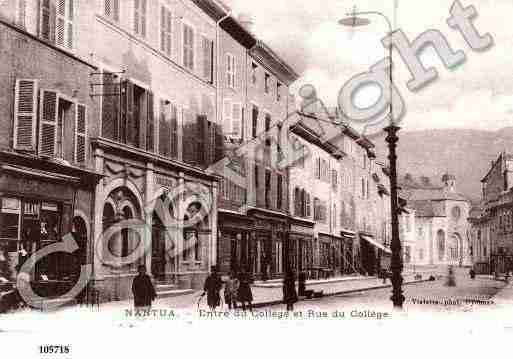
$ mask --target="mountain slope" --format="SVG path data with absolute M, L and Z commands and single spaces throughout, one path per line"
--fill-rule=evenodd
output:
M 409 173 L 414 177 L 429 176 L 434 184 L 440 183 L 441 176 L 447 171 L 455 175 L 457 179 L 457 190 L 475 200 L 481 198 L 481 180 L 490 168 L 491 161 L 495 160 L 501 151 L 513 151 L 513 128 L 509 127 L 496 131 L 489 131 L 462 129 L 443 129 L 403 132 L 399 132 L 398 153 L 398 169 L 400 176 Z M 384 159 L 388 153 L 387 145 L 382 137 L 374 139 L 378 157 Z

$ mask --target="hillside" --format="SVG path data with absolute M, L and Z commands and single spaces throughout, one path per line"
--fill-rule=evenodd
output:
M 398 168 L 400 175 L 409 173 L 416 177 L 429 176 L 433 183 L 439 183 L 442 175 L 446 170 L 452 173 L 457 177 L 457 190 L 475 200 L 480 199 L 481 187 L 480 181 L 490 168 L 490 163 L 498 157 L 499 152 L 506 150 L 513 151 L 513 128 L 509 127 L 496 131 L 489 131 L 462 129 L 443 129 L 403 132 L 399 132 L 398 155 Z M 379 158 L 384 159 L 388 152 L 384 137 L 373 139 L 376 146 L 376 151 Z

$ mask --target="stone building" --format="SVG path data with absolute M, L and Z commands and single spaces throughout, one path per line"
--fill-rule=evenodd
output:
M 503 273 L 513 269 L 513 194 L 511 190 L 513 186 L 513 156 L 503 151 L 492 164 L 489 170 L 482 180 L 482 199 L 480 205 L 472 210 L 472 215 L 469 219 L 472 229 L 472 259 L 477 272 L 490 273 L 494 272 Z
M 23 265 L 38 250 L 52 248 L 75 239 L 76 249 L 68 253 L 52 253 L 43 257 L 31 268 L 33 287 L 44 296 L 54 296 L 61 293 L 57 288 L 68 290 L 76 282 L 82 265 L 92 264 L 93 250 L 91 245 L 95 187 L 102 175 L 94 169 L 93 155 L 90 146 L 90 138 L 98 135 L 98 102 L 89 96 L 88 82 L 90 73 L 98 70 L 94 64 L 75 55 L 72 50 L 76 44 L 71 36 L 64 41 L 60 38 L 62 34 L 47 25 L 34 6 L 36 2 L 27 2 L 27 8 L 18 6 L 26 2 L 7 1 L 0 4 L 0 81 L 1 85 L 0 104 L 0 249 L 7 252 L 13 270 L 17 264 Z M 73 27 L 68 27 L 69 31 L 78 31 Z
M 456 190 L 456 177 L 447 173 L 441 177 L 442 186 L 433 184 L 428 177 L 423 177 L 416 181 L 411 175 L 407 175 L 402 178 L 399 185 L 401 189 L 401 197 L 407 200 L 407 207 L 412 209 L 416 214 L 413 222 L 410 216 L 403 216 L 401 226 L 402 240 L 405 244 L 404 253 L 405 258 L 409 250 L 408 260 L 410 264 L 438 265 L 450 265 L 467 266 L 471 264 L 470 247 L 468 232 L 469 227 L 467 221 L 471 206 L 470 201 Z M 414 236 L 415 240 L 409 239 L 410 234 Z

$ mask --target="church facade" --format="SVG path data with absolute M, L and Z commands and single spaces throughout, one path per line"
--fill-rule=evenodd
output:
M 400 233 L 403 246 L 404 265 L 446 265 L 467 266 L 471 265 L 471 253 L 469 239 L 469 227 L 467 219 L 471 208 L 471 202 L 464 196 L 456 191 L 456 179 L 454 175 L 446 173 L 441 178 L 442 186 L 432 184 L 428 177 L 422 177 L 416 181 L 411 175 L 406 175 L 401 181 L 400 185 L 402 198 L 406 199 L 410 214 L 402 215 Z

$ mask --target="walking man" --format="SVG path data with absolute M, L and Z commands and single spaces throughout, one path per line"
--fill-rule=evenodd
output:
M 206 279 L 204 285 L 204 291 L 202 295 L 203 296 L 207 293 L 207 302 L 210 309 L 213 310 L 220 305 L 220 292 L 223 283 L 217 272 L 217 268 L 213 265 L 211 268 L 211 273 Z
M 298 300 L 298 296 L 296 291 L 295 280 L 294 272 L 290 269 L 288 269 L 285 276 L 283 283 L 283 300 L 286 305 L 286 311 L 293 311 L 293 306 Z
M 156 299 L 156 292 L 152 282 L 150 278 L 146 273 L 146 267 L 143 265 L 138 265 L 138 275 L 134 279 L 132 285 L 132 291 L 134 298 L 134 307 L 142 309 L 149 310 L 151 307 L 152 302 Z

